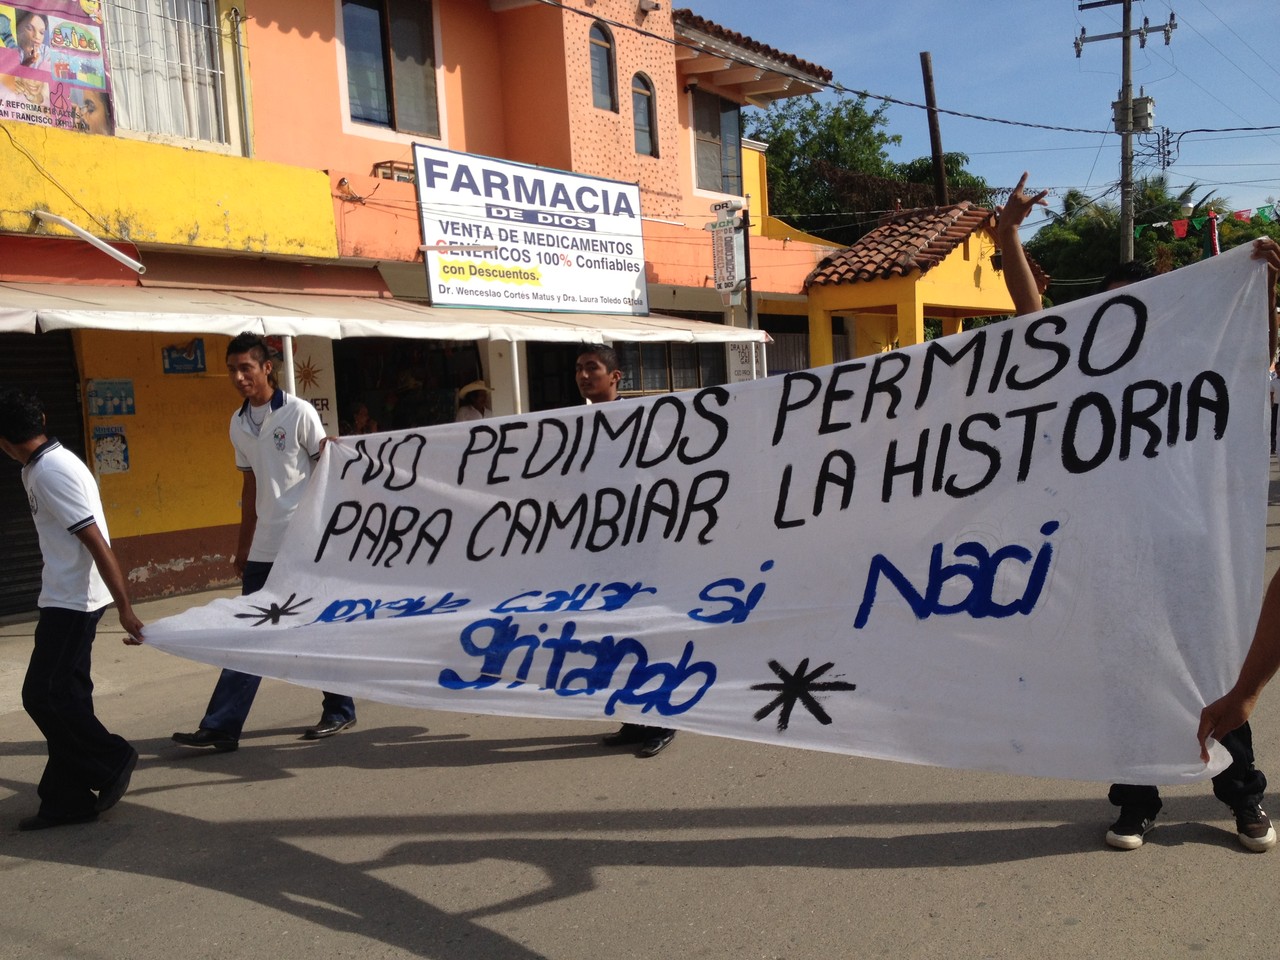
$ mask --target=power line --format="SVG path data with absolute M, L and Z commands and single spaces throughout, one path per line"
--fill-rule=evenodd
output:
M 1239 127 L 1227 128 L 1199 128 L 1183 131 L 1178 134 L 1178 138 L 1194 133 L 1218 133 L 1241 132 L 1256 132 L 1263 131 L 1280 130 L 1280 125 L 1268 125 L 1264 126 Z
M 557 0 L 537 0 L 542 4 L 580 15 L 616 28 L 630 31 L 651 39 L 662 41 L 670 45 L 700 50 L 696 44 L 664 36 L 634 25 L 613 20 Z M 850 88 L 834 81 L 825 81 L 812 76 L 799 76 L 780 69 L 776 72 L 791 76 L 795 79 L 821 86 L 841 95 L 852 95 L 927 111 L 927 105 L 883 94 Z M 1105 134 L 1111 131 L 1043 124 L 999 118 L 959 111 L 937 108 L 939 113 L 961 118 L 1034 129 L 1076 133 Z M 746 66 L 758 65 L 724 52 L 717 52 L 719 58 Z
M 1187 142 L 1194 143 L 1205 143 L 1232 140 L 1263 139 L 1273 139 L 1272 135 L 1268 133 L 1258 133 L 1250 136 L 1230 137 L 1217 137 L 1193 138 Z M 1189 133 L 1196 131 L 1187 131 Z
M 936 112 L 956 117 L 1025 128 L 1096 135 L 1101 134 L 1105 135 L 1114 134 L 1114 131 L 1071 127 L 1012 120 L 953 110 L 938 107 Z M 851 89 L 834 82 L 831 87 L 834 92 L 859 96 L 882 101 L 896 105 L 928 110 L 926 105 L 868 91 Z
M 937 107 L 939 113 L 959 118 L 1022 128 L 1108 137 L 1116 135 L 1115 130 L 1104 130 L 1027 122 Z M 537 0 L 543 4 L 677 47 L 700 50 L 697 44 L 675 38 L 660 35 L 637 25 L 613 20 L 558 0 Z M 850 87 L 835 81 L 825 81 L 812 75 L 777 71 L 823 88 L 838 95 L 850 95 L 894 105 L 928 111 L 927 105 L 906 99 Z M 1226 128 L 1199 128 L 1178 133 L 1179 138 L 1192 134 L 1237 133 L 1260 133 L 1267 137 L 1266 131 L 1280 130 L 1280 126 L 1247 126 Z M 1164 60 L 1168 66 L 1211 98 L 1219 99 L 1170 61 Z M 719 50 L 717 55 L 726 60 L 748 66 L 757 65 Z M 1085 188 L 1086 190 L 1105 144 L 1100 142 Z M 1233 185 L 1246 185 L 1265 184 L 1270 181 L 1236 181 Z M 1060 149 L 1093 149 L 1085 147 Z M 1190 142 L 1207 142 L 1194 139 Z
M 1176 73 L 1230 113 L 1238 117 L 1247 124 L 1251 122 L 1248 118 L 1241 114 L 1228 103 L 1209 90 L 1175 64 L 1172 60 L 1166 60 L 1152 51 L 1149 55 L 1162 60 L 1173 68 Z M 1225 132 L 1275 130 L 1280 128 L 1273 126 L 1246 126 L 1248 127 L 1225 128 L 1210 130 L 1188 131 L 1183 132 Z M 1204 36 L 1197 31 L 1197 35 Z
M 1209 169 L 1243 167 L 1264 167 L 1280 169 L 1280 161 L 1275 161 L 1264 163 L 1229 163 L 1207 164 L 1191 164 L 1185 163 L 1181 164 L 1181 169 Z
M 1201 6 L 1216 19 L 1244 46 L 1248 49 L 1274 73 L 1277 72 L 1270 62 L 1255 50 L 1202 0 L 1198 0 Z M 1230 57 L 1222 51 L 1207 37 L 1196 28 L 1193 23 L 1187 23 L 1188 27 L 1199 36 L 1244 76 L 1251 83 L 1255 82 L 1254 77 L 1247 73 Z M 1260 90 L 1279 105 L 1280 101 L 1267 89 L 1260 84 L 1257 84 Z
M 696 44 L 661 35 L 637 26 L 603 17 L 591 11 L 578 8 L 559 0 L 537 0 L 541 4 L 553 7 L 674 46 L 695 50 L 701 50 Z M 1046 124 L 995 117 L 938 107 L 938 112 L 949 116 L 1023 128 L 1072 133 L 1115 136 L 1115 130 L 1094 129 Z M 825 81 L 809 75 L 801 76 L 780 69 L 776 72 L 819 86 L 841 95 L 852 95 L 899 106 L 904 106 L 926 111 L 930 108 L 924 104 L 884 94 L 848 87 L 836 81 Z M 1220 131 L 1213 130 L 1187 131 L 1192 132 L 1223 132 L 1269 130 L 1280 130 L 1280 126 L 1226 128 Z M 733 56 L 726 52 L 717 52 L 718 58 L 746 66 L 759 67 L 755 63 Z M 1169 65 L 1212 98 L 1213 94 L 1203 88 L 1174 65 Z

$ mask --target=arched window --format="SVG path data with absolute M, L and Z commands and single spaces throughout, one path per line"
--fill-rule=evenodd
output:
M 645 75 L 638 73 L 633 76 L 632 87 L 632 104 L 636 154 L 658 157 L 658 139 L 656 125 L 657 118 L 653 85 Z
M 596 107 L 617 112 L 618 108 L 616 92 L 614 43 L 611 35 L 604 25 L 597 22 L 590 29 L 590 52 L 593 102 Z

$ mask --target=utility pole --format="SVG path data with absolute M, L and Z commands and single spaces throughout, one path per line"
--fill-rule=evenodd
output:
M 1127 262 L 1134 258 L 1133 145 L 1135 102 L 1133 97 L 1131 74 L 1131 37 L 1136 36 L 1144 49 L 1150 28 L 1149 18 L 1144 18 L 1142 27 L 1135 31 L 1132 27 L 1132 0 L 1090 0 L 1078 4 L 1079 11 L 1122 4 L 1122 31 L 1090 37 L 1083 28 L 1074 42 L 1077 59 L 1081 56 L 1084 43 L 1113 39 L 1122 39 L 1122 84 L 1119 100 L 1113 104 L 1113 115 L 1116 132 L 1121 135 L 1121 169 L 1120 173 L 1121 201 L 1121 262 Z M 1149 130 L 1153 121 L 1152 101 L 1145 97 L 1140 99 L 1141 113 L 1145 124 L 1137 129 Z M 1175 15 L 1171 13 L 1167 25 L 1155 28 L 1163 32 L 1166 46 L 1170 44 L 1172 32 L 1177 26 Z
M 934 177 L 935 205 L 940 206 L 949 206 L 949 197 L 941 139 L 938 109 L 936 103 L 931 59 L 931 55 L 928 51 L 920 53 L 926 100 Z
M 754 311 L 751 267 L 750 256 L 750 218 L 749 207 L 744 206 L 742 210 L 740 228 L 742 236 L 742 243 L 744 282 L 743 293 L 744 297 L 746 326 L 751 329 L 755 329 L 757 325 Z

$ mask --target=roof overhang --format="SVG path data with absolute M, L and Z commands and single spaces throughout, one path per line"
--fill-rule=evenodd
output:
M 765 331 L 660 315 L 642 316 L 578 313 L 546 313 L 431 306 L 403 299 L 292 293 L 271 293 L 166 287 L 110 286 L 0 282 L 0 332 L 26 332 L 81 329 L 174 333 L 235 335 L 248 330 L 264 335 L 320 336 L 332 339 L 372 336 L 418 339 L 571 342 L 770 342 Z
M 807 74 L 753 50 L 734 44 L 687 24 L 676 23 L 677 44 L 675 52 L 678 79 L 682 86 L 705 85 L 729 99 L 763 108 L 775 100 L 820 92 L 826 87 L 820 77 Z

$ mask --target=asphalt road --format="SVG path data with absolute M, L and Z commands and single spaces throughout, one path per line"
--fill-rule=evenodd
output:
M 195 729 L 217 671 L 144 648 L 124 648 L 113 614 L 107 614 L 95 648 L 96 707 L 109 727 L 130 739 L 142 754 L 129 794 L 97 823 L 34 833 L 17 833 L 16 821 L 34 811 L 45 744 L 19 705 L 32 623 L 0 623 L 0 955 L 7 960 L 434 958 L 494 960 L 905 958 L 1261 957 L 1280 945 L 1280 914 L 1273 908 L 1280 849 L 1258 856 L 1238 847 L 1230 815 L 1205 784 L 1168 788 L 1157 828 L 1137 852 L 1113 851 L 1101 839 L 1113 816 L 1102 784 L 950 771 L 681 734 L 659 757 L 643 760 L 598 746 L 609 725 L 450 714 L 361 702 L 359 726 L 328 741 L 302 742 L 299 731 L 319 718 L 319 693 L 266 680 L 237 753 L 198 756 L 169 742 L 171 731 Z M 1280 689 L 1274 689 L 1254 717 L 1260 768 L 1280 771 Z M 1280 563 L 1280 478 L 1273 464 L 1267 573 Z M 143 620 L 153 620 L 213 595 L 140 604 Z

